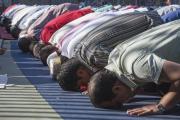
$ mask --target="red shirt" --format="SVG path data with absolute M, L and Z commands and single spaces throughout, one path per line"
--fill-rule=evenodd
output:
M 65 13 L 55 18 L 47 23 L 44 27 L 41 32 L 40 38 L 44 43 L 48 43 L 48 42 L 50 38 L 55 32 L 66 24 L 72 21 L 85 15 L 89 13 L 94 12 L 89 8 L 85 9 L 83 9 L 71 11 Z

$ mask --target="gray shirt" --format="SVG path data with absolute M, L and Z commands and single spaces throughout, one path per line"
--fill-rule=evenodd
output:
M 180 20 L 177 20 L 172 22 L 161 25 L 153 28 L 133 37 L 118 45 L 111 53 L 109 57 L 108 64 L 105 68 L 116 73 L 122 82 L 123 82 L 127 85 L 132 88 L 136 88 L 141 83 L 154 82 L 158 84 L 159 82 L 159 77 L 161 73 L 164 61 L 167 60 L 175 62 L 180 63 Z

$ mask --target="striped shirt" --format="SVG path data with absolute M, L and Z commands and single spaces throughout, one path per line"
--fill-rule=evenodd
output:
M 80 61 L 81 61 L 91 69 L 100 69 L 107 65 L 109 53 L 112 51 L 115 46 L 131 37 L 140 33 L 152 27 L 162 24 L 162 21 L 160 17 L 157 13 L 148 12 L 146 13 L 131 13 L 118 16 L 109 20 L 105 23 L 99 26 L 88 34 L 87 36 L 86 34 L 86 40 L 84 40 L 80 43 L 82 44 L 77 54 L 78 57 Z
M 65 3 L 65 4 L 56 5 L 51 8 L 45 13 L 42 15 L 29 27 L 27 32 L 28 34 L 29 35 L 37 39 L 38 41 L 40 38 L 40 34 L 42 29 L 48 21 L 53 20 L 51 19 L 55 18 L 60 15 L 70 10 L 74 10 L 79 9 L 78 5 L 76 4 Z

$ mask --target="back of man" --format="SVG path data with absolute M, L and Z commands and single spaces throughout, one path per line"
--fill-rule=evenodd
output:
M 40 38 L 40 34 L 42 29 L 47 22 L 54 18 L 55 18 L 60 15 L 70 10 L 74 10 L 79 9 L 78 5 L 76 4 L 75 4 L 66 3 L 62 4 L 55 6 L 50 9 L 39 18 L 30 26 L 27 32 L 28 34 L 29 35 L 33 37 L 34 37 L 39 40 Z
M 131 13 L 119 16 L 110 20 L 102 25 L 98 27 L 89 33 L 86 39 L 82 41 L 82 45 L 77 54 L 79 59 L 80 60 L 87 65 L 87 67 L 91 68 L 92 69 L 100 69 L 107 65 L 109 53 L 112 51 L 115 46 L 129 38 L 142 32 L 152 27 L 162 24 L 162 21 L 160 17 L 157 13 L 153 13 L 150 12 L 146 13 Z
M 4 12 L 3 12 L 2 16 L 4 16 L 9 19 L 12 19 L 13 15 L 18 11 L 28 6 L 24 5 L 13 5 L 11 8 Z
M 90 14 L 84 17 L 88 18 L 87 19 L 78 25 L 76 26 L 61 38 L 57 45 L 57 46 L 59 49 L 60 52 L 61 50 L 61 55 L 66 56 L 68 56 L 68 52 L 66 51 L 68 51 L 68 47 L 69 43 L 73 40 L 73 36 L 75 35 L 78 30 L 79 30 L 89 22 L 95 19 L 97 19 L 98 15 L 102 14 L 100 13 L 94 13 Z M 72 47 L 71 49 L 73 49 Z
M 135 81 L 136 84 L 139 85 L 138 83 L 142 83 L 151 82 L 159 83 L 159 79 L 163 64 L 165 60 L 180 63 L 180 46 L 179 48 L 180 42 L 180 20 L 178 20 L 168 23 L 155 27 L 140 34 L 131 38 L 120 44 L 112 51 L 109 57 L 108 64 L 105 68 L 109 70 L 115 72 L 120 76 L 122 75 L 126 78 L 125 80 L 131 81 Z M 132 87 L 131 85 L 127 84 L 128 86 Z
M 44 43 L 48 43 L 49 40 L 53 33 L 57 31 L 57 30 L 61 28 L 66 24 L 76 19 L 78 19 L 78 18 L 90 13 L 94 11 L 91 10 L 91 8 L 86 8 L 88 9 L 83 9 L 71 11 L 69 11 L 65 13 L 64 14 L 57 17 L 53 19 L 46 24 L 42 30 L 40 38 Z
M 99 26 L 103 24 L 109 20 L 116 17 L 117 16 L 119 16 L 123 14 L 123 13 L 118 11 L 116 12 L 106 12 L 97 16 L 97 18 L 92 20 L 93 21 L 90 21 L 81 27 L 77 31 L 72 34 L 70 38 L 66 38 L 66 39 L 70 39 L 70 42 L 68 46 L 67 45 L 67 49 L 66 54 L 65 52 L 64 54 L 62 50 L 62 56 L 63 55 L 67 57 L 70 58 L 74 57 L 74 56 L 76 52 L 79 48 L 80 45 L 81 47 L 81 44 L 78 44 L 85 39 L 86 39 L 86 37 L 89 33 L 91 31 Z
M 95 18 L 97 18 L 98 14 L 99 14 L 101 13 L 92 12 L 94 13 L 90 13 L 84 16 L 72 21 L 65 25 L 60 29 L 55 32 L 51 37 L 49 41 L 49 43 L 55 46 L 55 45 L 60 44 L 60 43 L 63 37 L 64 39 L 66 35 L 66 33 L 67 33 L 77 26 L 77 25 L 85 23 Z
M 134 13 L 135 11 L 133 10 L 134 11 L 129 11 L 123 12 L 125 11 L 108 12 L 102 14 L 98 16 L 97 15 L 97 19 L 95 19 L 86 24 L 75 32 L 72 36 L 71 39 L 71 41 L 67 47 L 67 49 L 66 53 L 62 53 L 62 55 L 64 55 L 69 58 L 75 57 L 74 56 L 81 46 L 80 42 L 85 40 L 87 39 L 89 34 L 90 34 L 90 32 L 97 28 L 101 25 L 105 23 L 111 19 L 124 14 L 130 13 Z M 157 19 L 159 20 L 159 14 Z M 138 12 L 136 10 L 136 13 L 140 13 Z
M 31 11 L 22 19 L 18 25 L 18 27 L 20 30 L 24 30 L 28 28 L 30 25 L 31 23 L 32 25 L 33 21 L 41 15 L 52 6 L 48 5 L 42 5 L 44 6 L 39 6 L 35 9 Z
M 3 15 L 4 19 L 3 17 L 2 24 L 5 28 L 6 27 L 7 30 L 9 30 L 11 22 L 13 18 L 16 14 L 17 13 L 21 10 L 25 8 L 26 7 L 28 6 L 25 5 L 15 5 L 14 7 L 9 10 L 4 14 Z
M 24 16 L 25 16 L 31 11 L 37 8 L 37 6 L 35 5 L 33 6 L 29 6 L 21 10 L 13 17 L 12 21 L 11 26 L 15 26 L 16 25 L 20 23 L 18 22 L 22 21 L 20 20 L 24 18 Z
M 12 23 L 11 26 L 10 31 L 12 35 L 18 37 L 20 32 L 21 32 L 22 29 L 20 29 L 21 23 L 23 23 L 27 21 L 27 19 L 29 19 L 32 15 L 38 11 L 47 7 L 49 6 L 47 5 L 38 5 L 40 6 L 35 6 L 29 7 L 29 8 L 26 12 L 26 10 L 21 12 L 24 12 L 19 14 L 21 15 L 17 15 L 20 17 L 15 21 L 17 22 Z

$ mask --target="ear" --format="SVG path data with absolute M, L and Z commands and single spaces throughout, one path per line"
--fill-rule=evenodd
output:
M 77 72 L 76 70 L 77 75 L 81 76 L 84 72 L 84 68 L 80 66 L 77 70 Z
M 112 88 L 112 92 L 116 95 L 120 92 L 122 88 L 121 87 L 120 85 L 114 85 Z
M 76 71 L 76 73 L 77 75 L 82 76 L 82 75 L 90 78 L 91 76 L 91 71 L 87 68 L 83 66 L 79 66 L 79 67 Z

